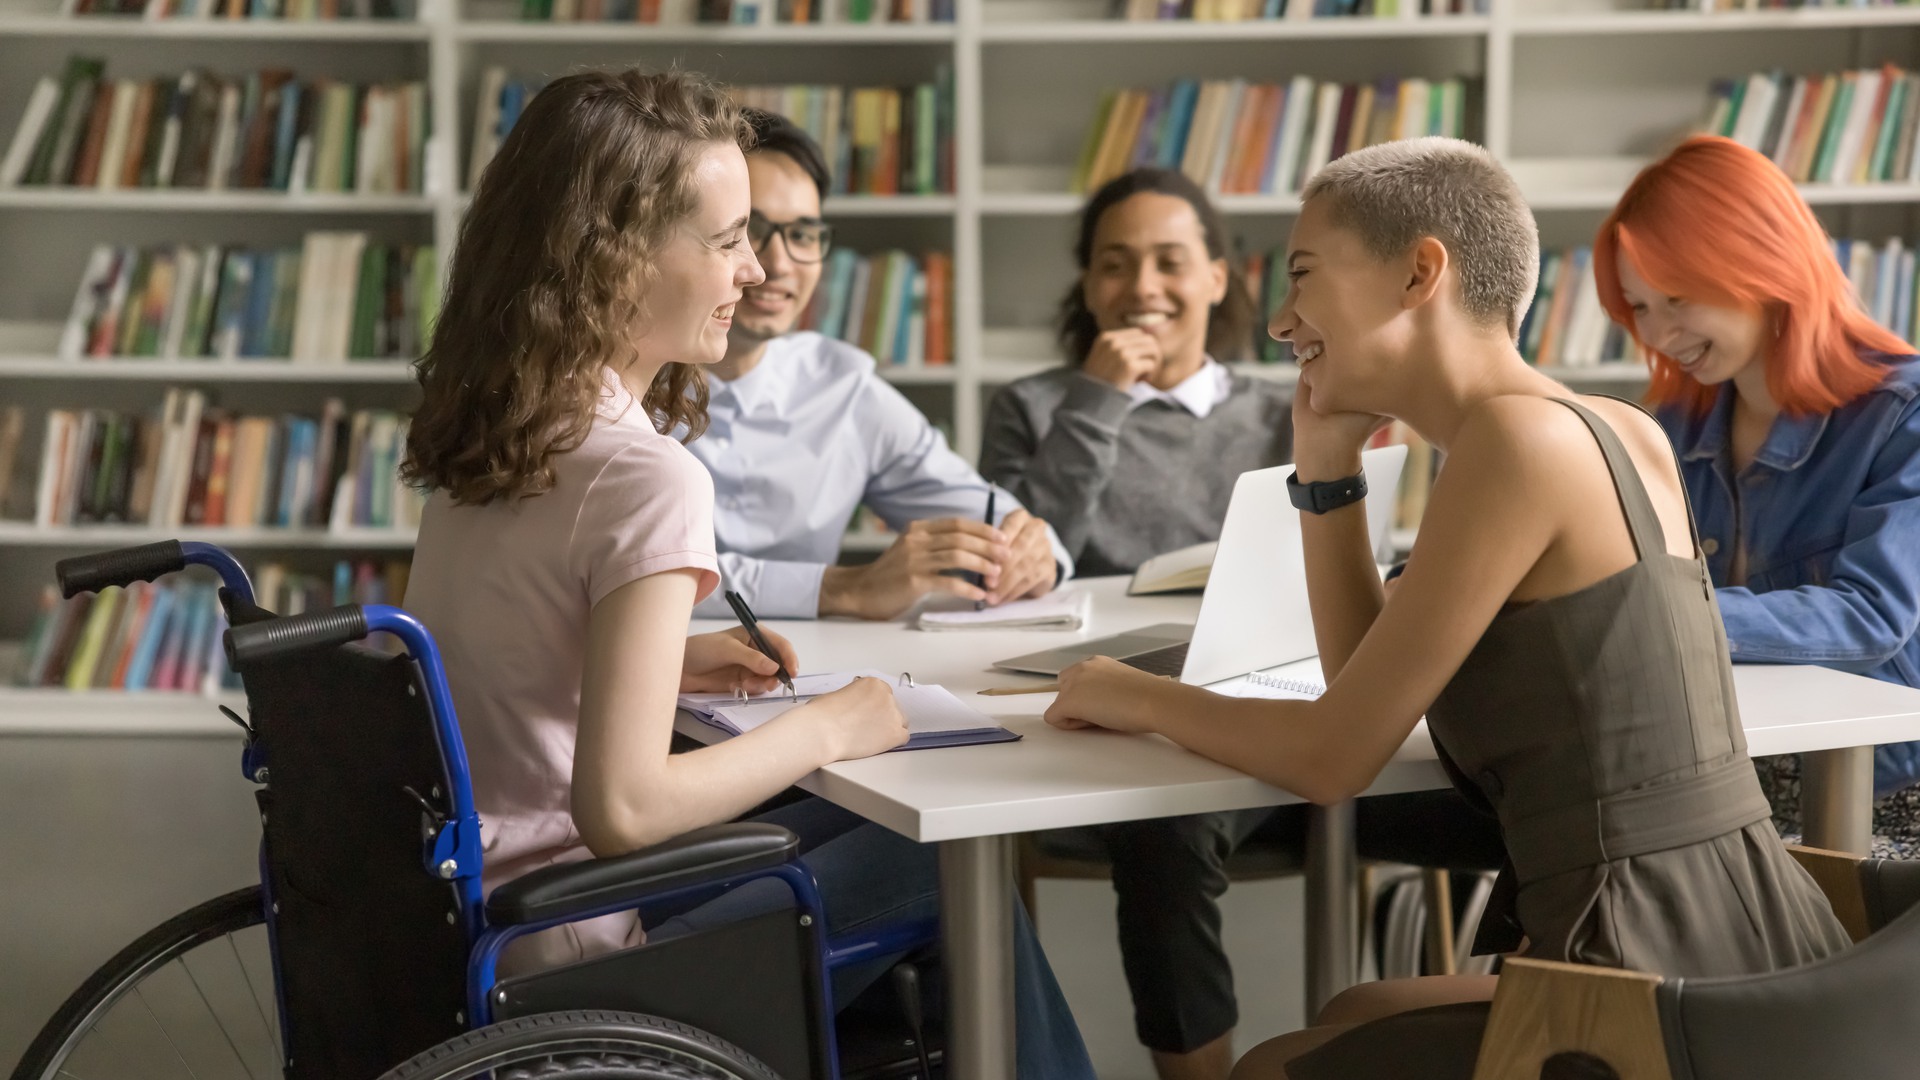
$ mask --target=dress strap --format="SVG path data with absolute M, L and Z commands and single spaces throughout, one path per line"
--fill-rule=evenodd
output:
M 1696 557 L 1700 557 L 1700 548 L 1699 533 L 1691 498 L 1686 496 L 1683 490 L 1683 504 L 1686 509 L 1690 537 Z M 1657 418 L 1638 402 L 1613 395 L 1602 394 L 1597 396 L 1621 403 L 1630 407 L 1658 423 Z M 1671 450 L 1676 472 L 1681 472 L 1677 450 Z M 1684 489 L 1684 475 L 1682 481 Z M 1703 562 L 1703 575 L 1705 571 Z
M 1644 485 L 1627 450 L 1612 427 L 1588 408 L 1570 399 L 1553 398 L 1579 415 L 1596 439 L 1603 453 L 1635 546 L 1637 559 L 1643 560 L 1666 551 L 1664 531 Z

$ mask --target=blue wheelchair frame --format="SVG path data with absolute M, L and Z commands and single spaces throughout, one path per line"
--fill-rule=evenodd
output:
M 468 762 L 451 694 L 434 637 L 418 619 L 400 607 L 382 604 L 357 606 L 368 632 L 380 631 L 396 636 L 404 645 L 425 691 L 442 760 L 451 813 L 422 848 L 422 868 L 430 876 L 453 883 L 457 894 L 459 914 L 469 948 L 467 967 L 468 1028 L 486 1027 L 493 1019 L 493 990 L 501 952 L 516 938 L 556 926 L 635 909 L 633 901 L 617 902 L 555 918 L 509 926 L 488 926 L 481 888 L 482 861 L 479 818 L 474 806 Z M 819 963 L 820 1037 L 831 1078 L 841 1076 L 833 1022 L 835 1011 L 831 977 L 834 970 L 869 959 L 906 952 L 938 940 L 938 919 L 913 920 L 863 934 L 829 935 L 818 882 L 802 860 L 649 895 L 648 904 L 727 889 L 764 877 L 776 877 L 787 885 L 810 930 Z M 185 563 L 211 568 L 233 595 L 253 607 L 255 594 L 245 570 L 227 550 L 208 542 L 180 542 Z M 284 1058 L 287 1009 L 282 990 L 275 911 L 263 840 L 261 884 L 275 973 L 275 1000 L 280 1015 Z M 251 738 L 242 755 L 242 772 L 249 781 L 262 782 L 269 764 Z M 308 613 L 324 619 L 330 612 Z

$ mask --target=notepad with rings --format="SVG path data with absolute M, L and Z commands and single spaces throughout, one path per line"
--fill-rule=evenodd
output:
M 1316 681 L 1286 677 L 1260 672 L 1252 672 L 1242 679 L 1209 688 L 1228 696 L 1280 700 L 1313 700 L 1324 694 L 1326 686 Z
M 859 677 L 875 677 L 890 684 L 912 734 L 897 751 L 1020 740 L 1020 735 L 996 724 L 990 718 L 965 704 L 940 685 L 916 683 L 908 673 L 895 678 L 875 670 L 796 676 L 792 695 L 783 687 L 762 695 L 690 694 L 679 697 L 679 706 L 703 721 L 730 734 L 743 734 L 814 698 L 843 688 Z

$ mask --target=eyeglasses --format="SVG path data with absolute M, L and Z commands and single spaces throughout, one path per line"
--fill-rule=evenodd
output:
M 774 222 L 755 212 L 750 214 L 747 227 L 748 236 L 756 254 L 764 254 L 772 237 L 777 233 L 783 237 L 788 255 L 794 262 L 806 264 L 819 262 L 830 250 L 833 231 L 830 225 L 816 221 Z

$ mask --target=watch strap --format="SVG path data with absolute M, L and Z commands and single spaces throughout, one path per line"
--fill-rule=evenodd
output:
M 1291 501 L 1296 508 L 1310 513 L 1323 514 L 1361 500 L 1368 494 L 1364 471 L 1338 480 L 1303 483 L 1298 480 L 1297 471 L 1289 476 L 1287 486 Z

